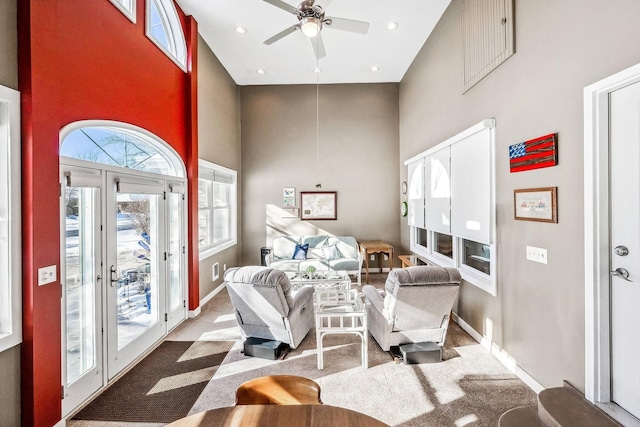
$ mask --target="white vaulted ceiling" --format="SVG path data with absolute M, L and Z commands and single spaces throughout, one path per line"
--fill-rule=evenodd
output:
M 199 32 L 234 80 L 239 85 L 345 83 L 399 82 L 449 4 L 451 0 L 317 0 L 325 9 L 325 15 L 370 23 L 369 32 L 365 35 L 324 27 L 321 32 L 327 56 L 317 60 L 310 40 L 298 30 L 269 46 L 262 42 L 298 22 L 296 16 L 261 0 L 176 0 L 185 12 L 197 19 Z M 386 29 L 389 22 L 397 22 L 398 28 L 392 31 Z M 239 26 L 246 28 L 246 34 L 239 34 L 234 29 Z M 296 8 L 299 2 L 295 0 L 282 0 Z M 315 68 L 321 68 L 321 73 L 314 73 Z M 257 69 L 265 70 L 263 74 L 258 74 Z M 372 71 L 372 67 L 378 67 L 379 71 Z

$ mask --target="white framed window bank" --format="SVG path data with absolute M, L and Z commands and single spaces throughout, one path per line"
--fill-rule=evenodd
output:
M 237 171 L 200 159 L 199 160 L 198 199 L 198 220 L 200 259 L 204 259 L 221 251 L 237 244 Z
M 439 265 L 458 268 L 466 281 L 495 296 L 497 292 L 496 278 L 495 211 L 494 133 L 495 119 L 487 119 L 404 162 L 407 167 L 409 187 L 408 192 L 410 239 L 410 251 Z
M 21 232 L 20 209 L 21 199 L 20 195 L 21 181 L 20 122 L 20 92 L 0 85 L 0 352 L 19 344 L 22 340 L 22 331 L 21 256 Z

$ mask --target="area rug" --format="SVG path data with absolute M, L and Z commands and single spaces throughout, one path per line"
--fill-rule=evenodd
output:
M 106 421 L 139 422 L 156 422 L 169 423 L 186 416 L 222 362 L 234 343 L 233 341 L 165 341 L 156 349 L 77 414 L 74 419 Z

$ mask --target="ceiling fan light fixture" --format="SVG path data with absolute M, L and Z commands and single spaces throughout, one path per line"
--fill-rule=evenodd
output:
M 300 20 L 300 28 L 303 34 L 307 37 L 312 38 L 318 35 L 320 31 L 322 25 L 322 21 L 317 18 L 313 17 L 306 17 Z

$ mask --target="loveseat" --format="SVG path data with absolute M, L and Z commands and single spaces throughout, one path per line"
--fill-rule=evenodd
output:
M 355 238 L 348 236 L 337 236 L 321 235 L 319 236 L 283 236 L 274 238 L 271 252 L 266 258 L 266 263 L 269 267 L 284 271 L 306 271 L 308 267 L 313 267 L 319 271 L 344 271 L 348 274 L 357 276 L 357 284 L 361 286 L 361 272 L 363 260 L 363 255 Z

